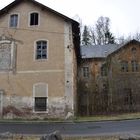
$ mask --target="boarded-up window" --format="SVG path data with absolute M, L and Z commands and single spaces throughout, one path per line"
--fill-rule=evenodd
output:
M 47 111 L 47 107 L 48 93 L 48 89 L 47 84 L 43 83 L 37 83 L 39 84 L 35 84 L 34 87 L 34 111 Z
M 4 44 L 0 44 L 0 70 L 10 70 L 12 64 L 11 55 L 11 44 L 10 44 L 2 43 Z

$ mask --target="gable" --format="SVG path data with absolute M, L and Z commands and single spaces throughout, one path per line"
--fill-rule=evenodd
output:
M 136 40 L 130 40 L 130 41 L 122 45 L 120 45 L 119 49 L 116 50 L 109 55 L 109 57 L 111 57 L 117 54 L 119 54 L 123 52 L 127 53 L 127 51 L 129 51 L 134 47 L 138 48 L 139 50 L 140 46 L 140 42 Z
M 140 54 L 139 56 L 140 52 L 140 43 L 138 41 L 132 40 L 130 41 L 121 47 L 121 48 L 110 55 L 109 55 L 108 59 L 109 57 L 116 66 L 118 62 L 119 63 L 123 61 L 126 61 L 130 63 L 134 60 L 138 61 L 139 63 L 140 59 Z
M 20 19 L 19 23 L 21 27 L 20 28 L 24 29 L 24 27 L 27 28 L 29 27 L 29 13 L 32 12 L 39 12 L 41 18 L 43 19 L 40 21 L 41 26 L 39 28 L 43 33 L 45 28 L 49 34 L 50 33 L 54 32 L 57 33 L 62 36 L 64 33 L 64 25 L 68 23 L 72 28 L 73 41 L 75 49 L 78 58 L 80 55 L 79 51 L 80 52 L 79 48 L 80 44 L 80 34 L 79 23 L 76 21 L 62 14 L 57 12 L 50 8 L 40 3 L 33 0 L 16 0 L 1 10 L 0 11 L 0 27 L 5 28 L 7 28 L 9 24 L 9 17 L 11 13 L 19 13 L 22 15 L 19 15 Z
M 77 23 L 79 23 L 74 20 L 56 11 L 38 2 L 34 0 L 15 0 L 15 1 L 11 3 L 2 9 L 0 11 L 0 15 L 2 15 L 6 14 L 12 9 L 18 5 L 24 2 L 32 3 L 33 5 L 38 7 L 43 11 L 47 10 L 48 11 L 66 20 Z

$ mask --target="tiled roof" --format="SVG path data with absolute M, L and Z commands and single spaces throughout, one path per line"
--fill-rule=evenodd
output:
M 116 44 L 108 44 L 106 45 L 83 45 L 80 47 L 81 57 L 82 58 L 105 58 L 110 54 L 115 51 L 119 49 L 121 46 Z

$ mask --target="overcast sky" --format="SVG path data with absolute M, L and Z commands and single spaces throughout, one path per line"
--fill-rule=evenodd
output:
M 93 25 L 98 18 L 98 17 L 102 16 L 106 16 L 110 18 L 111 22 L 111 31 L 117 36 L 124 35 L 128 35 L 131 33 L 140 32 L 140 0 L 36 0 L 39 2 L 71 18 L 75 17 L 77 14 L 82 20 L 83 24 L 89 25 Z M 0 0 L 1 1 L 0 8 L 1 9 L 2 8 L 13 1 L 14 0 L 4 0 L 6 1 Z

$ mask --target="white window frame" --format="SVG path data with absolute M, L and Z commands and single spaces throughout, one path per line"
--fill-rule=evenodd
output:
M 28 26 L 31 27 L 35 27 L 40 26 L 40 13 L 37 11 L 32 11 L 28 13 Z M 30 18 L 32 13 L 38 13 L 38 25 L 30 25 L 30 22 L 31 18 Z
M 45 61 L 49 59 L 49 41 L 46 39 L 39 39 L 35 41 L 34 44 L 34 55 L 33 58 L 34 56 L 34 61 Z M 47 43 L 47 58 L 43 59 L 36 59 L 36 52 L 37 54 L 36 49 L 37 46 L 36 45 L 38 41 L 46 41 Z
M 20 14 L 18 13 L 11 13 L 9 16 L 8 27 L 11 28 L 19 28 L 19 24 Z M 12 27 L 10 26 L 11 22 L 11 16 L 13 15 L 17 15 L 18 16 L 17 25 L 16 27 Z
M 41 82 L 39 83 L 35 83 L 33 86 L 33 113 L 48 113 L 48 103 L 49 105 L 48 98 L 48 84 Z M 35 86 L 37 86 L 38 85 L 46 85 L 46 96 L 47 100 L 45 101 L 47 102 L 46 107 L 46 111 L 35 111 L 35 96 L 36 98 L 35 93 Z
M 4 95 L 4 90 L 0 90 L 0 116 L 2 116 L 3 110 L 3 95 L 4 97 L 3 93 Z

